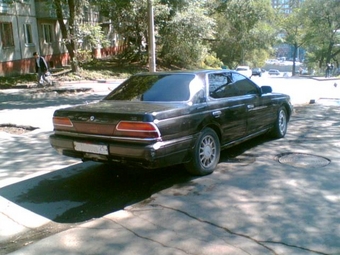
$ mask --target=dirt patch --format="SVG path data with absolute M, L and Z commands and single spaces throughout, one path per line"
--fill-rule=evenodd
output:
M 34 130 L 38 128 L 34 127 L 28 126 L 19 126 L 11 124 L 1 124 L 0 127 L 0 132 L 7 132 L 5 133 L 20 135 Z

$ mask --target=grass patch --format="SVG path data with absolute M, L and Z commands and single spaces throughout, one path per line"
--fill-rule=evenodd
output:
M 123 79 L 127 78 L 136 73 L 143 72 L 148 72 L 147 66 L 139 63 L 122 64 L 116 59 L 97 59 L 84 64 L 79 68 L 79 73 L 72 73 L 70 67 L 65 67 L 61 69 L 52 70 L 53 80 L 62 82 L 63 81 L 73 81 L 88 80 L 111 79 Z M 0 77 L 0 89 L 8 89 L 20 84 L 31 84 L 37 82 L 37 78 L 36 74 L 29 74 L 17 75 L 9 77 Z
M 35 83 L 37 79 L 35 74 L 22 74 L 24 75 L 19 75 L 8 77 L 0 77 L 0 87 L 4 89 L 9 88 L 10 88 L 19 84 L 30 83 Z

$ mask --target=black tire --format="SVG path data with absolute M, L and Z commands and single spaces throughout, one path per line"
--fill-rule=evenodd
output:
M 285 108 L 286 107 L 280 107 L 278 110 L 277 115 L 276 122 L 275 120 L 274 126 L 272 130 L 271 135 L 274 138 L 283 138 L 286 134 L 288 121 L 287 120 L 287 112 Z
M 204 128 L 201 132 L 195 144 L 193 151 L 193 156 L 190 162 L 185 164 L 185 167 L 188 172 L 193 175 L 202 176 L 210 174 L 214 171 L 219 161 L 220 157 L 220 142 L 218 137 L 215 131 L 210 128 Z

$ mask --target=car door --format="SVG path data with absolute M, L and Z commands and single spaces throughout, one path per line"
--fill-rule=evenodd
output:
M 250 80 L 236 72 L 232 74 L 233 81 L 235 85 L 243 99 L 243 103 L 246 105 L 247 111 L 246 123 L 247 127 L 246 135 L 252 134 L 263 131 L 270 126 L 273 122 L 276 116 L 274 110 L 273 104 L 271 100 L 271 94 L 266 94 L 262 95 L 261 90 L 257 85 Z
M 215 73 L 211 73 L 208 75 L 209 91 L 209 97 L 208 106 L 210 110 L 213 117 L 214 121 L 219 123 L 222 133 L 222 145 L 236 140 L 246 135 L 246 117 L 247 111 L 246 106 L 241 100 L 239 96 L 237 91 L 233 85 L 230 72 L 217 72 Z

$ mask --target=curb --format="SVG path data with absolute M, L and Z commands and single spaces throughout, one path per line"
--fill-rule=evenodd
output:
M 120 83 L 127 79 L 123 78 L 121 79 L 117 78 L 115 79 L 107 79 L 89 80 L 69 81 L 52 81 L 52 86 L 57 87 L 77 85 L 95 83 L 101 84 L 105 83 L 109 84 L 110 83 L 115 83 L 119 82 Z M 37 84 L 33 83 L 29 83 L 25 84 L 19 84 L 9 87 L 7 87 L 1 88 L 1 86 L 0 86 L 0 90 L 15 89 L 45 89 L 51 86 L 38 87 Z

